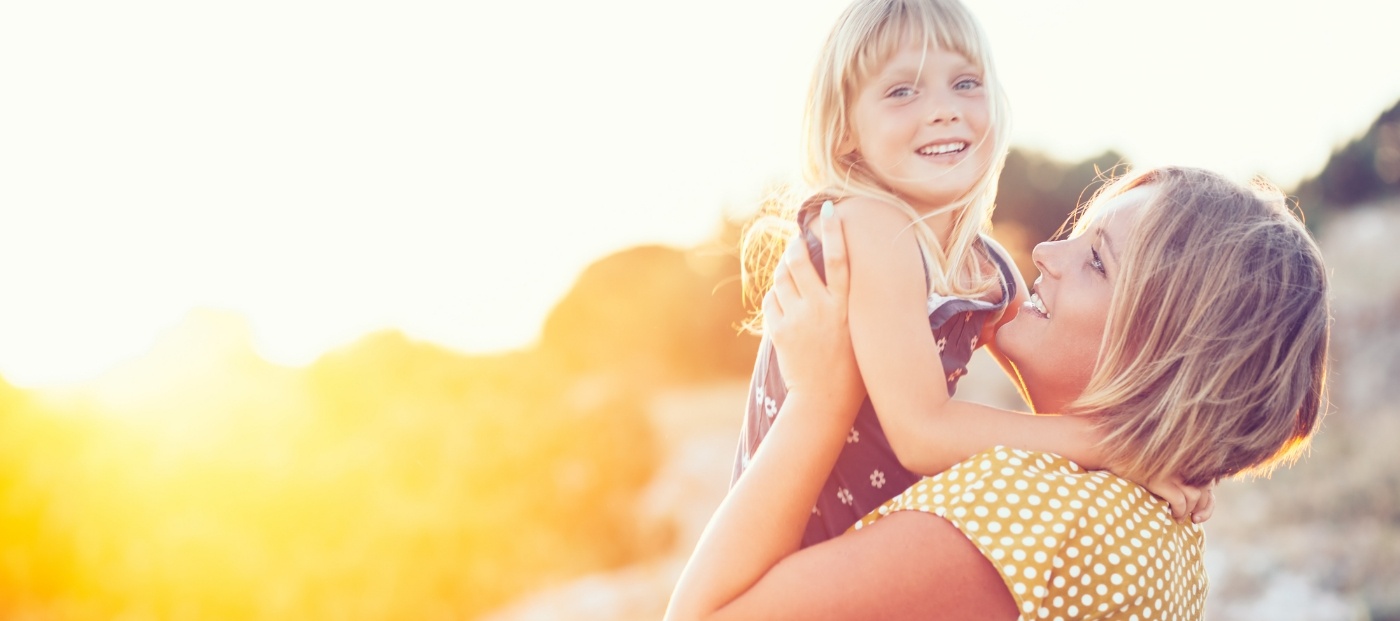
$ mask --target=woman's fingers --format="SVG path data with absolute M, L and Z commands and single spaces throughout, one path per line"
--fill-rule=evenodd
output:
M 822 206 L 821 228 L 826 279 L 826 287 L 832 295 L 840 300 L 845 300 L 849 292 L 849 269 L 842 225 L 831 201 L 826 201 Z
M 770 290 L 763 298 L 762 306 L 762 310 L 765 332 L 770 332 L 784 319 L 784 314 L 782 306 L 774 290 Z
M 783 257 L 783 266 L 786 270 L 786 275 L 790 278 L 798 296 L 804 298 L 823 290 L 825 286 L 812 263 L 806 242 L 803 238 L 798 237 L 790 241 L 788 248 Z
M 801 254 L 805 255 L 805 244 L 801 237 L 795 237 L 789 240 L 787 247 L 775 269 L 772 286 L 770 293 L 776 295 L 778 303 L 787 308 L 793 308 L 802 298 L 803 292 L 794 281 L 792 273 L 792 263 L 802 261 L 801 257 L 796 256 L 797 248 L 802 249 Z

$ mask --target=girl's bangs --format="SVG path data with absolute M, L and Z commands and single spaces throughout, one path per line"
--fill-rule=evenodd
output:
M 858 45 L 847 72 L 851 79 L 847 85 L 853 90 L 867 78 L 877 72 L 888 60 L 911 44 L 918 45 L 921 41 L 925 48 L 949 50 L 960 54 L 981 70 L 985 69 L 981 35 L 968 15 L 948 11 L 945 7 L 931 7 L 924 3 L 901 3 L 891 7 L 885 19 L 878 21 Z

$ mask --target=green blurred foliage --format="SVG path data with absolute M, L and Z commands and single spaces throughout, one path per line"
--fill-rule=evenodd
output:
M 1325 219 L 1327 212 L 1334 209 L 1346 209 L 1400 195 L 1400 101 L 1381 114 L 1361 136 L 1340 148 L 1333 153 L 1320 173 L 1299 183 L 1296 193 L 1299 204 L 1306 216 L 1310 227 L 1316 232 Z

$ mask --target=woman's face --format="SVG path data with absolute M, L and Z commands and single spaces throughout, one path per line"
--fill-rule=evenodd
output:
M 1032 285 L 1029 301 L 1018 310 L 1017 316 L 997 332 L 997 345 L 1017 369 L 1035 410 L 1039 412 L 1057 412 L 1083 392 L 1092 373 L 1104 332 L 1121 258 L 1131 240 L 1130 233 L 1146 203 L 1157 191 L 1152 185 L 1138 187 L 1107 200 L 1095 210 L 1083 232 L 1065 240 L 1040 243 L 1033 249 L 1032 257 L 1040 275 Z

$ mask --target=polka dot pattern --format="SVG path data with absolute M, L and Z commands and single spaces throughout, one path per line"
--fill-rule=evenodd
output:
M 1204 534 L 1199 525 L 1175 523 L 1166 503 L 1139 486 L 1104 471 L 1088 471 L 1058 455 L 997 447 L 971 458 L 934 477 L 924 478 L 853 525 L 855 531 L 895 511 L 915 510 L 939 515 L 960 529 L 998 570 L 1021 611 L 1020 620 L 1121 619 L 1147 621 L 1201 620 L 1208 583 L 1202 557 Z

